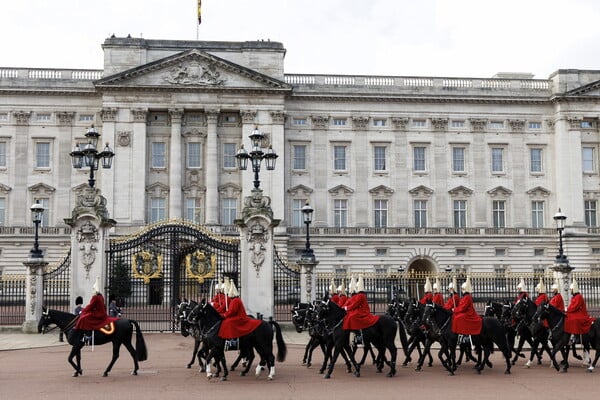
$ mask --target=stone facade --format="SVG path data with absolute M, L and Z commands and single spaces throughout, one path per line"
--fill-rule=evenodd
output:
M 241 144 L 250 149 L 249 134 L 257 126 L 279 156 L 275 171 L 260 170 L 261 187 L 271 199 L 273 219 L 281 221 L 273 237 L 279 253 L 293 262 L 304 248 L 304 232 L 299 210 L 307 199 L 314 209 L 311 240 L 321 270 L 338 271 L 471 269 L 476 270 L 507 269 L 528 271 L 551 267 L 557 250 L 557 236 L 552 217 L 559 207 L 568 216 L 564 247 L 574 268 L 597 268 L 600 251 L 597 208 L 600 194 L 598 95 L 600 88 L 600 71 L 560 70 L 543 80 L 517 74 L 503 74 L 493 78 L 464 78 L 304 75 L 284 73 L 284 45 L 276 42 L 234 42 L 161 41 L 132 38 L 108 38 L 103 44 L 105 63 L 103 71 L 0 68 L 0 240 L 0 269 L 5 273 L 21 272 L 31 244 L 29 205 L 39 198 L 48 209 L 39 240 L 48 260 L 58 260 L 68 248 L 70 230 L 63 220 L 70 216 L 89 174 L 72 168 L 69 154 L 76 142 L 83 143 L 86 130 L 93 123 L 116 153 L 112 169 L 98 171 L 96 178 L 110 216 L 118 223 L 111 234 L 126 234 L 147 223 L 164 218 L 187 218 L 226 234 L 239 234 L 233 225 L 253 187 L 253 175 L 236 169 L 234 156 Z

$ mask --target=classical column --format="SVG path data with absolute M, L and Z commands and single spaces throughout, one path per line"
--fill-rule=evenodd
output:
M 70 154 L 74 145 L 72 138 L 73 132 L 73 123 L 75 112 L 59 111 L 56 114 L 59 133 L 57 137 L 59 155 L 58 176 L 58 188 L 71 188 L 72 184 L 71 180 L 73 175 L 73 169 Z M 55 204 L 68 205 L 70 208 L 71 194 L 71 190 L 56 190 L 54 198 Z
M 279 110 L 270 112 L 272 122 L 269 145 L 271 145 L 274 151 L 281 156 L 277 160 L 276 168 L 272 171 L 268 171 L 263 161 L 262 172 L 263 168 L 266 173 L 261 176 L 265 181 L 271 183 L 265 189 L 272 199 L 272 206 L 274 213 L 274 218 L 285 221 L 285 195 L 286 191 L 285 182 L 285 161 L 283 156 L 285 155 L 285 135 L 284 131 L 285 113 Z M 284 225 L 292 226 L 291 220 Z
M 12 190 L 16 197 L 11 199 L 12 221 L 23 221 L 28 220 L 29 208 L 21 206 L 23 203 L 27 204 L 32 201 L 26 195 L 26 189 L 28 180 L 29 172 L 32 168 L 34 160 L 31 160 L 20 167 L 16 167 L 14 171 L 14 178 L 15 186 Z M 29 126 L 29 120 L 32 112 L 27 111 L 17 111 L 12 113 L 16 123 L 14 139 L 14 154 L 19 155 L 24 155 L 28 154 L 28 149 L 30 137 Z
M 37 333 L 37 326 L 42 314 L 43 296 L 43 274 L 44 268 L 49 264 L 42 258 L 29 258 L 24 264 L 26 268 L 26 297 L 25 320 L 22 326 L 22 331 L 25 333 Z
M 179 109 L 169 109 L 171 120 L 171 137 L 170 146 L 169 169 L 169 218 L 182 218 L 182 167 L 185 163 L 186 156 L 185 149 L 182 150 L 181 121 L 182 123 L 183 110 Z
M 242 121 L 242 143 L 248 152 L 252 150 L 252 144 L 249 138 L 250 134 L 255 129 L 256 125 L 257 110 L 240 110 L 240 113 Z M 242 197 L 245 198 L 251 195 L 254 186 L 252 179 L 248 179 L 248 172 L 252 173 L 252 166 L 248 165 L 248 171 L 241 171 L 240 180 L 242 188 Z M 261 182 L 261 187 L 266 188 L 266 182 Z M 263 181 L 267 175 L 263 172 Z M 266 169 L 262 168 L 261 171 Z M 270 191 L 266 192 L 270 194 Z
M 117 149 L 115 145 L 115 127 L 118 110 L 115 108 L 103 108 L 101 113 L 102 125 L 101 137 L 98 143 L 98 151 L 102 151 L 108 142 L 116 155 L 117 153 Z M 99 187 L 106 197 L 108 209 L 113 210 L 115 209 L 115 195 L 114 191 L 115 185 L 115 174 L 116 168 L 112 168 L 108 169 L 103 169 L 102 173 L 96 174 L 96 178 L 99 183 Z
M 218 194 L 219 178 L 218 152 L 217 145 L 217 123 L 219 114 L 219 110 L 205 110 L 207 122 L 206 159 L 205 167 L 206 169 L 205 178 L 206 186 L 205 209 L 205 225 L 215 225 L 219 224 L 219 198 Z
M 150 153 L 146 139 L 147 133 L 146 129 L 147 115 L 148 111 L 145 109 L 131 109 L 131 113 L 133 121 L 133 131 L 130 138 L 126 141 L 128 146 L 131 146 L 129 164 L 123 166 L 126 171 L 130 171 L 130 181 L 122 183 L 124 187 L 130 182 L 131 187 L 129 193 L 121 199 L 120 206 L 131 210 L 125 215 L 130 215 L 130 222 L 133 224 L 143 224 L 146 219 L 147 202 L 146 195 L 146 172 L 147 168 L 146 155 Z M 123 164 L 117 159 L 115 162 L 115 168 L 120 170 L 119 166 Z M 115 212 L 120 212 L 118 207 Z M 115 214 L 119 217 L 121 215 Z

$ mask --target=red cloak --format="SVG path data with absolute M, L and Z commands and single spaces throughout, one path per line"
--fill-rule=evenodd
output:
M 541 293 L 536 297 L 535 302 L 536 306 L 538 306 L 545 302 L 548 302 L 548 297 L 545 293 Z
M 99 293 L 91 297 L 89 304 L 83 308 L 80 314 L 75 327 L 76 329 L 87 330 L 97 330 L 118 319 L 109 317 L 106 310 L 106 306 L 102 295 Z
M 221 323 L 218 334 L 222 339 L 232 339 L 247 335 L 252 332 L 261 324 L 261 320 L 250 318 L 246 313 L 244 305 L 239 297 L 229 298 L 228 310 L 221 315 L 224 319 Z
M 587 312 L 586 305 L 582 295 L 579 292 L 572 297 L 566 312 L 566 318 L 564 324 L 564 331 L 573 334 L 583 334 L 588 333 L 591 328 L 592 322 L 593 320 Z
M 444 304 L 443 295 L 440 293 L 436 293 L 433 297 L 433 303 L 440 305 L 438 306 L 443 306 Z
M 457 293 L 453 293 L 448 299 L 444 305 L 444 308 L 451 311 L 458 306 L 460 302 L 460 298 L 458 294 Z
M 426 292 L 422 298 L 418 301 L 422 304 L 427 304 L 428 301 L 432 301 L 433 303 L 433 294 L 430 292 Z
M 378 322 L 379 317 L 370 313 L 370 309 L 364 292 L 358 292 L 348 299 L 344 307 L 348 313 L 344 316 L 343 325 L 343 329 L 348 330 L 356 330 L 365 329 L 373 325 Z
M 468 335 L 476 335 L 480 334 L 482 326 L 482 318 L 477 313 L 474 307 L 472 298 L 469 293 L 465 293 L 462 297 L 459 304 L 454 310 L 452 322 L 452 330 L 454 333 Z
M 562 312 L 564 312 L 565 308 L 564 302 L 561 294 L 557 292 L 550 300 L 549 304 L 556 308 Z

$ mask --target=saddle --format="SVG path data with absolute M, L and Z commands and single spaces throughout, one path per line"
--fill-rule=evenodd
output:
M 110 323 L 99 329 L 99 331 L 106 335 L 110 335 L 114 333 L 115 329 L 115 325 L 114 322 L 110 322 Z

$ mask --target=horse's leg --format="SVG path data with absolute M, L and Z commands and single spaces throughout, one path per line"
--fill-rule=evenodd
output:
M 397 350 L 394 339 L 395 337 L 395 331 L 394 334 L 388 341 L 387 348 L 390 353 L 390 371 L 387 375 L 388 377 L 392 377 L 396 375 L 396 370 Z M 382 357 L 385 357 L 385 348 L 382 354 Z
M 342 351 L 340 353 L 346 365 L 347 374 L 352 372 L 352 365 L 348 356 L 342 347 Z
M 319 370 L 319 374 L 323 374 L 328 365 L 327 362 L 331 360 L 332 359 L 333 347 L 333 341 L 326 338 L 325 349 L 323 352 L 324 359 L 321 367 Z M 344 354 L 344 358 L 346 357 Z
M 113 351 L 112 358 L 109 364 L 103 374 L 103 377 L 106 377 L 111 370 L 114 364 L 119 357 L 119 352 L 121 344 L 121 341 L 117 340 L 113 340 Z M 137 376 L 137 365 L 134 367 L 136 367 L 133 374 Z M 133 352 L 134 362 L 138 363 L 135 357 L 135 352 L 134 353 Z
M 309 353 L 313 347 L 313 338 L 312 335 L 309 339 L 309 341 L 306 346 L 302 361 L 302 365 L 306 365 L 309 358 Z
M 123 343 L 130 354 L 134 362 L 134 370 L 132 371 L 132 375 L 137 375 L 138 369 L 139 371 L 139 366 L 137 357 L 135 349 L 132 344 L 131 342 L 131 338 L 130 337 L 128 341 L 126 338 Z
M 424 346 L 424 349 L 419 358 L 417 362 L 417 364 L 415 368 L 415 371 L 421 371 L 424 360 L 428 353 L 431 345 L 429 339 L 426 339 Z
M 247 355 L 246 353 L 247 359 L 247 363 L 245 368 L 240 374 L 240 376 L 246 376 L 250 369 L 253 361 L 255 357 L 254 351 L 252 347 L 247 348 Z M 261 367 L 260 362 L 259 363 L 258 367 Z
M 515 355 L 511 362 L 513 366 L 514 365 L 515 365 L 523 348 L 526 338 L 524 335 L 520 335 L 519 340 L 519 342 L 516 350 L 514 350 L 515 354 Z M 532 358 L 534 353 L 532 348 Z
M 189 370 L 194 363 L 198 353 L 199 349 L 200 341 L 195 339 L 194 342 L 194 347 L 191 361 L 187 364 L 187 367 Z M 200 359 L 198 357 L 198 359 L 200 363 Z
M 75 370 L 73 377 L 78 377 L 78 376 L 83 374 L 80 361 L 81 359 L 81 349 L 83 345 L 83 343 L 79 341 L 78 340 L 77 345 L 73 346 L 72 347 L 71 351 L 68 357 L 68 361 Z M 73 363 L 73 358 L 76 358 L 76 364 L 74 361 Z

